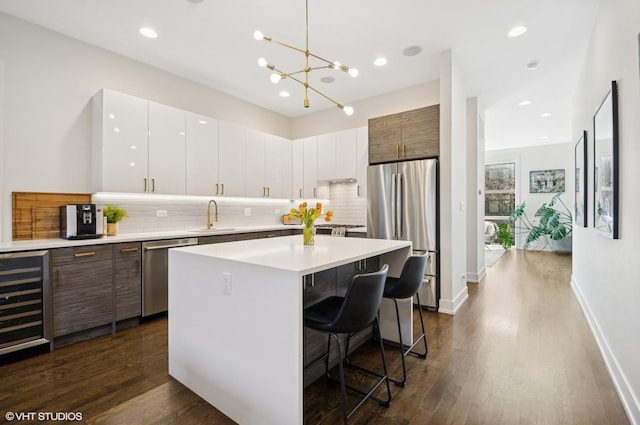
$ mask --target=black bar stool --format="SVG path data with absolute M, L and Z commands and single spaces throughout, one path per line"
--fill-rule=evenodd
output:
M 327 353 L 310 363 L 309 367 L 325 358 L 325 373 L 328 379 L 336 380 L 329 375 L 329 361 L 331 338 L 335 339 L 338 349 L 339 382 L 341 387 L 342 409 L 345 425 L 348 424 L 349 417 L 369 398 L 388 408 L 391 396 L 383 344 L 379 333 L 378 312 L 382 299 L 388 268 L 386 264 L 377 272 L 357 275 L 353 277 L 344 297 L 334 296 L 326 298 L 304 310 L 304 326 L 328 334 Z M 349 352 L 342 353 L 342 345 L 338 334 L 352 334 L 363 330 L 373 324 L 377 334 L 384 372 L 382 375 L 370 372 L 378 378 L 377 382 L 368 392 L 346 385 L 345 381 L 343 360 Z M 356 406 L 347 412 L 346 395 L 346 388 L 356 392 L 363 396 Z M 379 386 L 386 382 L 387 392 L 387 400 L 382 400 L 377 398 L 372 395 Z
M 426 252 L 421 255 L 412 255 L 405 262 L 400 278 L 387 277 L 384 290 L 383 297 L 393 299 L 395 306 L 398 328 L 403 375 L 401 380 L 396 380 L 388 378 L 398 386 L 404 386 L 406 382 L 406 374 L 405 357 L 410 353 L 424 359 L 427 356 L 428 350 L 422 314 L 422 309 L 419 296 L 419 290 L 423 282 L 428 254 Z M 399 313 L 397 300 L 410 298 L 415 295 L 417 297 L 417 301 L 422 332 L 411 346 L 410 345 L 405 351 L 400 323 Z M 422 339 L 424 342 L 424 354 L 412 351 Z

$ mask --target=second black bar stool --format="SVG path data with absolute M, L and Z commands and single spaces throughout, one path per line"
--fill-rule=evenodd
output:
M 410 256 L 405 262 L 400 278 L 387 277 L 383 297 L 394 300 L 397 321 L 403 374 L 401 380 L 389 379 L 399 386 L 404 386 L 406 382 L 406 374 L 405 357 L 410 353 L 418 356 L 424 359 L 427 355 L 428 351 L 427 343 L 419 295 L 419 290 L 423 282 L 428 255 L 426 252 L 423 254 Z M 409 298 L 416 295 L 422 332 L 412 345 L 405 350 L 401 328 L 397 300 Z M 424 353 L 418 353 L 413 351 L 416 346 L 421 340 L 424 342 Z

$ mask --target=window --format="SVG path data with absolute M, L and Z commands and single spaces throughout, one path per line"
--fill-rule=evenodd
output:
M 515 208 L 515 163 L 502 163 L 500 164 L 491 164 L 485 166 L 485 217 L 489 218 L 494 217 L 507 218 Z

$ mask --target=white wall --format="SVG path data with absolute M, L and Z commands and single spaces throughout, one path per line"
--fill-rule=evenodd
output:
M 467 102 L 467 179 L 466 183 L 467 187 L 467 281 L 478 282 L 485 276 L 484 229 L 484 174 L 485 152 L 484 123 L 484 113 L 478 98 L 469 98 Z
M 640 331 L 640 285 L 637 268 L 640 251 L 640 221 L 637 214 L 640 209 L 640 193 L 638 186 L 640 171 L 638 164 L 640 157 L 640 82 L 638 33 L 640 29 L 640 2 L 627 0 L 602 0 L 583 70 L 579 94 L 575 102 L 575 114 L 572 129 L 576 142 L 583 129 L 588 131 L 589 173 L 589 227 L 574 229 L 573 271 L 572 285 L 590 323 L 627 412 L 634 424 L 640 424 Z M 612 240 L 596 232 L 593 227 L 593 115 L 613 80 L 618 82 L 619 103 L 620 167 L 619 218 L 620 240 Z
M 440 59 L 440 160 L 439 164 L 440 172 L 440 237 L 441 293 L 439 311 L 453 315 L 468 298 L 466 282 L 466 245 L 467 241 L 466 194 L 466 96 L 460 75 L 461 73 L 454 52 L 449 50 L 441 54 Z
M 516 162 L 516 206 L 522 202 L 526 203 L 526 213 L 532 220 L 535 212 L 544 202 L 548 202 L 556 193 L 529 193 L 529 172 L 537 170 L 565 169 L 565 193 L 560 197 L 573 214 L 573 209 L 575 181 L 574 162 L 574 145 L 570 143 L 546 145 L 536 147 L 487 151 L 485 155 L 485 164 L 492 164 L 510 162 Z M 522 249 L 526 236 L 517 233 L 516 238 L 516 247 Z M 537 248 L 533 244 L 530 248 Z M 545 248 L 543 244 L 539 248 Z M 550 250 L 549 245 L 545 249 Z

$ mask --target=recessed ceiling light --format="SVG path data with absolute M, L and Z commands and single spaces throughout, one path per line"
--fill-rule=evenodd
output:
M 526 106 L 531 104 L 531 101 L 527 100 L 524 100 L 520 102 L 517 104 L 520 106 Z
M 188 2 L 196 4 L 194 3 L 200 3 L 204 0 L 187 0 Z
M 534 70 L 538 68 L 539 64 L 539 60 L 535 59 L 533 60 L 527 64 L 527 69 L 532 70 Z
M 419 46 L 410 46 L 406 48 L 402 51 L 403 55 L 411 57 L 411 56 L 415 56 L 421 53 L 423 49 Z
M 280 96 L 285 98 L 290 96 L 290 93 L 286 91 L 281 91 L 279 94 Z
M 375 58 L 374 65 L 379 66 L 383 66 L 387 64 L 387 59 L 383 57 L 380 57 L 376 59 Z
M 148 38 L 157 38 L 158 36 L 157 32 L 151 28 L 147 27 L 141 27 L 139 31 L 141 35 L 142 35 Z
M 549 138 L 548 136 L 540 136 L 541 141 L 542 140 L 545 140 Z
M 550 117 L 551 115 L 551 113 L 545 113 L 541 114 L 541 117 Z
M 333 83 L 335 80 L 335 78 L 331 76 L 325 76 L 320 79 L 321 82 L 328 84 Z
M 200 124 L 204 124 L 202 125 L 207 124 L 209 123 L 205 120 L 199 120 L 198 123 Z
M 522 35 L 527 32 L 527 27 L 520 25 L 521 26 L 516 26 L 511 29 L 508 33 L 507 36 L 513 38 L 518 37 Z

